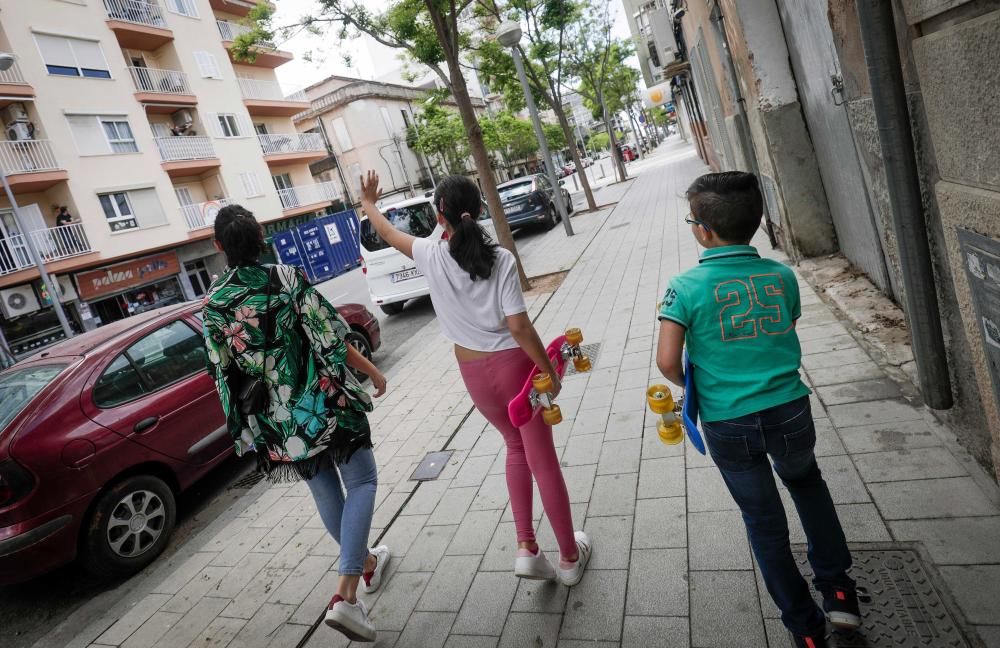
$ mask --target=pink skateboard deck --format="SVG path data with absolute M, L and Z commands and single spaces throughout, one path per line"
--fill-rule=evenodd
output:
M 510 402 L 508 406 L 508 414 L 511 421 L 515 426 L 520 427 L 529 422 L 540 408 L 540 406 L 532 406 L 530 397 L 533 389 L 532 378 L 540 371 L 538 367 L 533 366 L 532 370 L 526 377 L 524 387 Z M 560 379 L 564 376 L 567 362 L 561 351 L 563 346 L 566 342 L 566 335 L 561 335 L 555 339 L 547 346 L 546 351 Z

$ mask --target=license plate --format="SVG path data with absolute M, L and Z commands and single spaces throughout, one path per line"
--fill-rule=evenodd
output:
M 422 274 L 417 268 L 410 268 L 402 271 L 392 273 L 390 276 L 391 283 L 395 283 L 417 277 L 422 276 Z

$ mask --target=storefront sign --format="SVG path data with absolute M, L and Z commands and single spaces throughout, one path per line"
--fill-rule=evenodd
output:
M 167 252 L 133 260 L 96 270 L 75 274 L 80 299 L 90 301 L 162 279 L 180 273 L 180 265 L 175 252 Z

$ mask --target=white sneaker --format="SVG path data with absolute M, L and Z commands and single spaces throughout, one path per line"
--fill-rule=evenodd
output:
M 376 631 L 368 618 L 368 612 L 362 600 L 358 599 L 355 604 L 351 604 L 335 595 L 331 601 L 325 616 L 325 623 L 332 628 L 340 632 L 353 641 L 364 642 L 373 642 L 376 638 Z
M 556 580 L 556 573 L 554 568 L 539 547 L 537 553 L 533 554 L 528 549 L 519 549 L 515 563 L 514 573 L 516 577 L 534 580 Z
M 365 572 L 362 576 L 363 591 L 367 593 L 373 593 L 377 591 L 381 585 L 383 574 L 391 559 L 390 551 L 386 545 L 381 545 L 370 550 L 370 554 L 374 556 L 377 562 L 374 570 L 370 575 Z
M 575 534 L 576 543 L 578 548 L 578 559 L 567 568 L 562 567 L 564 563 L 561 560 L 558 570 L 559 574 L 559 578 L 564 585 L 569 586 L 577 585 L 581 580 L 592 553 L 592 546 L 588 536 L 583 531 L 576 531 Z

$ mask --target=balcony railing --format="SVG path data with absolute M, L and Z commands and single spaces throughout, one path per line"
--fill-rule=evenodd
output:
M 140 92 L 167 94 L 188 95 L 192 94 L 186 74 L 180 71 L 159 69 L 143 67 L 128 67 L 135 87 Z
M 33 231 L 31 235 L 41 258 L 45 261 L 54 261 L 88 253 L 93 251 L 82 223 L 73 223 L 68 225 Z
M 305 92 L 301 90 L 285 95 L 282 92 L 279 84 L 273 81 L 261 80 L 246 78 L 238 78 L 238 82 L 244 99 L 248 99 L 282 101 L 289 101 L 308 102 Z
M 226 198 L 220 198 L 215 200 L 181 206 L 181 211 L 190 230 L 196 230 L 213 226 L 218 210 L 225 206 L 232 204 L 230 199 Z
M 278 193 L 283 209 L 293 209 L 301 206 L 340 199 L 340 192 L 334 182 L 330 181 L 279 190 Z
M 141 0 L 104 0 L 104 4 L 109 19 L 123 21 L 160 28 L 167 28 L 167 24 L 164 18 L 162 10 L 159 5 Z
M 14 141 L 0 141 L 0 167 L 6 174 L 32 173 L 50 171 L 60 169 L 49 140 L 18 140 Z
M 27 84 L 17 61 L 14 61 L 12 65 L 9 69 L 0 72 L 0 84 Z
M 262 134 L 257 136 L 264 154 L 268 155 L 326 151 L 322 136 L 317 133 L 296 133 L 292 134 Z
M 221 20 L 217 20 L 217 26 L 221 37 L 223 41 L 234 41 L 239 36 L 251 31 L 250 27 L 236 23 Z M 275 43 L 267 41 L 262 41 L 257 43 L 259 46 L 270 49 L 276 49 Z
M 163 162 L 208 159 L 217 157 L 210 138 L 198 136 L 175 136 L 155 138 Z
M 16 233 L 5 237 L 0 242 L 0 275 L 5 275 L 31 267 L 31 261 L 27 246 L 22 236 Z

